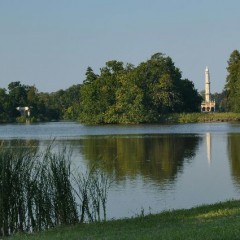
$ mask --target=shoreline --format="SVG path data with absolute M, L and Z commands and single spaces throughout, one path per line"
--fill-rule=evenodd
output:
M 163 114 L 158 117 L 158 121 L 148 122 L 135 122 L 123 123 L 119 122 L 119 123 L 112 122 L 96 124 L 88 123 L 81 123 L 80 121 L 72 119 L 55 121 L 36 121 L 38 120 L 31 121 L 31 120 L 27 122 L 24 120 L 25 121 L 7 122 L 0 122 L 0 124 L 32 124 L 36 123 L 57 122 L 77 122 L 84 125 L 129 125 L 150 124 L 168 124 L 189 123 L 199 123 L 210 122 L 208 123 L 215 122 L 239 122 L 240 120 L 240 113 L 226 112 L 217 112 L 205 113 L 198 112 L 194 113 L 179 113 Z
M 217 122 L 236 122 L 240 121 L 240 113 L 235 113 L 227 112 L 223 113 L 217 112 L 213 112 L 215 113 L 181 113 L 165 115 L 162 116 L 162 121 L 165 123 L 194 123 Z

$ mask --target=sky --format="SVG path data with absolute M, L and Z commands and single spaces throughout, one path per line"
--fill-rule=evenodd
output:
M 221 92 L 225 85 L 227 73 L 227 62 L 232 51 L 236 49 L 240 51 L 240 16 L 239 12 L 240 6 L 240 0 L 106 0 L 0 0 L 0 88 L 7 88 L 8 84 L 15 81 L 19 81 L 26 85 L 35 85 L 40 92 L 53 92 L 71 87 L 72 85 L 82 83 L 85 78 L 85 73 L 88 66 L 92 67 L 95 73 L 99 73 L 99 69 L 105 66 L 106 61 L 115 60 L 136 65 L 147 60 L 154 54 L 160 52 L 170 57 L 182 73 L 182 77 L 191 80 L 199 91 L 204 90 L 204 72 L 207 65 L 209 67 L 211 82 L 211 93 Z

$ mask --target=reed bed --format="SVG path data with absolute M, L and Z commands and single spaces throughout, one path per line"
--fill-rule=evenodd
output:
M 59 151 L 53 150 L 50 146 L 42 152 L 38 151 L 37 147 L 31 146 L 27 146 L 19 142 L 13 147 L 9 147 L 3 142 L 0 147 L 0 237 L 8 236 L 17 232 L 31 232 L 44 230 L 55 226 L 71 224 L 82 222 L 89 222 L 106 220 L 106 208 L 107 194 L 110 182 L 108 178 L 95 167 L 91 169 L 88 173 L 83 174 L 79 171 L 73 170 L 71 162 L 71 152 L 65 148 Z

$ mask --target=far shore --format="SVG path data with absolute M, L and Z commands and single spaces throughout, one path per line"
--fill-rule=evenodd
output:
M 171 114 L 167 114 L 162 116 L 161 122 L 166 123 L 195 123 L 214 122 L 236 122 L 240 121 L 240 113 L 224 112 L 212 112 L 210 113 L 183 113 Z
M 217 112 L 203 113 L 198 112 L 194 113 L 179 113 L 163 114 L 159 116 L 159 120 L 155 122 L 146 122 L 146 124 L 169 124 L 188 123 L 194 123 L 215 122 L 236 122 L 240 121 L 240 113 L 226 112 Z M 26 124 L 33 123 L 40 123 L 42 122 L 34 118 L 30 119 L 22 118 L 16 122 L 19 123 Z M 69 120 L 64 119 L 66 120 L 54 121 L 51 122 L 63 122 L 72 121 L 76 121 L 78 120 L 68 119 Z M 125 123 L 130 125 L 135 124 L 145 124 L 143 123 L 134 122 L 132 123 Z M 114 124 L 123 124 L 121 123 L 112 123 L 110 122 L 106 124 L 103 123 L 103 125 Z M 5 122 L 1 124 L 5 124 L 8 122 Z

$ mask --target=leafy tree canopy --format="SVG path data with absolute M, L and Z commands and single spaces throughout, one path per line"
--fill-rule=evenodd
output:
M 240 112 L 240 53 L 238 50 L 234 50 L 231 54 L 229 59 L 228 61 L 228 65 L 227 69 L 228 73 L 226 81 L 225 89 L 227 94 L 227 106 L 228 110 L 235 112 Z
M 100 75 L 96 75 L 89 67 L 86 72 L 86 78 L 80 92 L 81 100 L 80 120 L 84 123 L 135 123 L 156 122 L 160 119 L 162 114 L 180 112 L 191 112 L 198 111 L 201 102 L 201 98 L 194 86 L 192 82 L 186 79 L 182 80 L 180 70 L 174 64 L 171 58 L 161 53 L 156 53 L 148 60 L 135 67 L 131 64 L 125 65 L 121 62 L 114 60 L 107 62 L 105 67 L 100 69 Z

